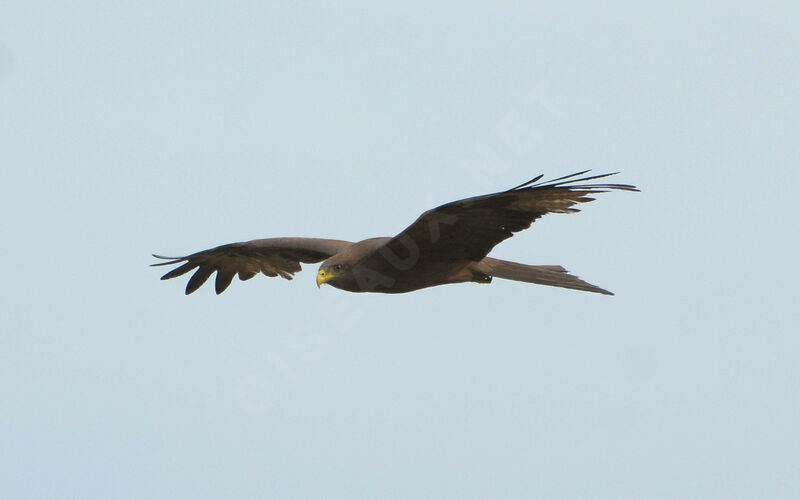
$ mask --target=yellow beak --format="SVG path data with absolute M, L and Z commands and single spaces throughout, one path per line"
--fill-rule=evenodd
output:
M 327 272 L 323 269 L 320 269 L 316 277 L 316 281 L 318 288 L 323 284 L 337 276 L 332 273 Z

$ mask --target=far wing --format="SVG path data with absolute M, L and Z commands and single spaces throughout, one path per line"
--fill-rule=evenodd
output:
M 549 213 L 568 213 L 580 211 L 574 205 L 595 200 L 590 196 L 612 190 L 639 191 L 635 186 L 623 184 L 594 184 L 585 182 L 615 174 L 605 174 L 582 177 L 588 170 L 538 184 L 541 175 L 521 185 L 506 191 L 454 201 L 425 212 L 412 224 L 362 263 L 375 271 L 404 270 L 415 268 L 421 271 L 454 262 L 479 261 L 487 255 L 492 248 L 515 233 L 527 229 L 534 221 Z
M 245 281 L 260 273 L 271 277 L 280 276 L 286 279 L 292 279 L 294 273 L 301 270 L 301 263 L 313 263 L 322 261 L 346 248 L 353 243 L 345 241 L 326 239 L 291 237 L 293 238 L 274 238 L 227 244 L 182 257 L 166 257 L 153 254 L 155 258 L 169 260 L 151 265 L 156 266 L 182 264 L 160 277 L 164 280 L 180 276 L 197 269 L 188 282 L 185 291 L 187 295 L 193 292 L 206 282 L 211 275 L 216 271 L 215 289 L 217 294 L 222 293 L 230 284 L 237 273 L 240 280 Z

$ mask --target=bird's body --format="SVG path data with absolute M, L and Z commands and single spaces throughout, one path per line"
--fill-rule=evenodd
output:
M 243 282 L 259 273 L 291 279 L 294 273 L 301 269 L 300 263 L 322 262 L 317 277 L 318 286 L 325 283 L 349 292 L 403 293 L 439 285 L 467 282 L 490 283 L 493 277 L 612 295 L 608 291 L 585 282 L 570 274 L 561 266 L 534 266 L 488 258 L 489 251 L 500 242 L 529 227 L 535 220 L 548 213 L 569 213 L 579 211 L 573 205 L 594 200 L 587 195 L 613 190 L 638 191 L 634 186 L 619 184 L 578 184 L 613 174 L 576 178 L 587 172 L 581 172 L 536 185 L 541 176 L 509 190 L 452 202 L 428 211 L 397 236 L 373 238 L 354 243 L 340 240 L 309 238 L 271 238 L 224 245 L 183 257 L 172 258 L 155 256 L 169 261 L 153 265 L 182 264 L 161 277 L 169 279 L 197 269 L 187 284 L 186 293 L 192 293 L 216 271 L 215 289 L 218 294 L 225 290 L 236 274 Z
M 352 292 L 399 293 L 405 293 L 432 286 L 472 281 L 474 263 L 457 260 L 424 264 L 418 267 L 413 265 L 397 266 L 392 273 L 382 273 L 371 267 L 364 265 L 351 265 L 352 272 L 346 273 L 339 271 L 338 278 L 326 282 L 337 288 Z M 393 238 L 387 237 L 377 237 L 355 243 L 342 252 L 323 262 L 322 269 L 336 266 L 340 262 L 362 262 L 369 259 Z M 422 275 L 426 276 L 424 280 L 418 279 Z

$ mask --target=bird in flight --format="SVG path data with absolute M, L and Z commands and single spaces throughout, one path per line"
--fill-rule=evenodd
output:
M 179 265 L 160 277 L 165 280 L 181 276 L 196 269 L 186 286 L 186 295 L 196 291 L 216 271 L 215 290 L 218 295 L 229 286 L 236 275 L 244 282 L 259 273 L 272 277 L 279 276 L 289 280 L 301 269 L 301 264 L 322 262 L 316 277 L 317 286 L 324 284 L 352 292 L 403 293 L 439 285 L 468 282 L 488 283 L 497 278 L 613 295 L 609 291 L 583 281 L 559 265 L 527 265 L 488 257 L 488 253 L 502 241 L 527 228 L 542 216 L 551 213 L 570 213 L 580 211 L 574 205 L 595 200 L 590 196 L 611 190 L 638 191 L 635 186 L 624 184 L 590 183 L 614 173 L 584 176 L 588 170 L 540 183 L 542 175 L 509 190 L 454 201 L 424 212 L 418 219 L 396 236 L 371 238 L 359 242 L 301 237 L 270 238 L 227 244 L 181 257 L 152 256 L 165 260 L 151 266 Z

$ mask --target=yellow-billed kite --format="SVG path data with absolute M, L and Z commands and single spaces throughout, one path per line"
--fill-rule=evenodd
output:
M 167 261 L 152 266 L 181 264 L 162 276 L 162 280 L 177 277 L 196 269 L 186 286 L 185 294 L 193 293 L 216 271 L 215 289 L 217 294 L 222 293 L 237 274 L 243 282 L 259 273 L 291 279 L 304 263 L 322 262 L 316 278 L 317 285 L 327 284 L 352 292 L 403 293 L 438 285 L 467 282 L 491 283 L 492 277 L 613 295 L 608 291 L 583 281 L 558 265 L 528 265 L 496 259 L 486 256 L 497 244 L 523 230 L 546 213 L 577 213 L 576 204 L 592 201 L 591 195 L 612 190 L 639 191 L 635 186 L 623 184 L 594 184 L 585 182 L 613 175 L 606 174 L 583 177 L 584 171 L 541 183 L 542 175 L 506 191 L 454 201 L 425 212 L 397 236 L 372 238 L 355 243 L 339 240 L 294 237 L 262 239 L 223 245 L 182 257 L 153 256 Z

